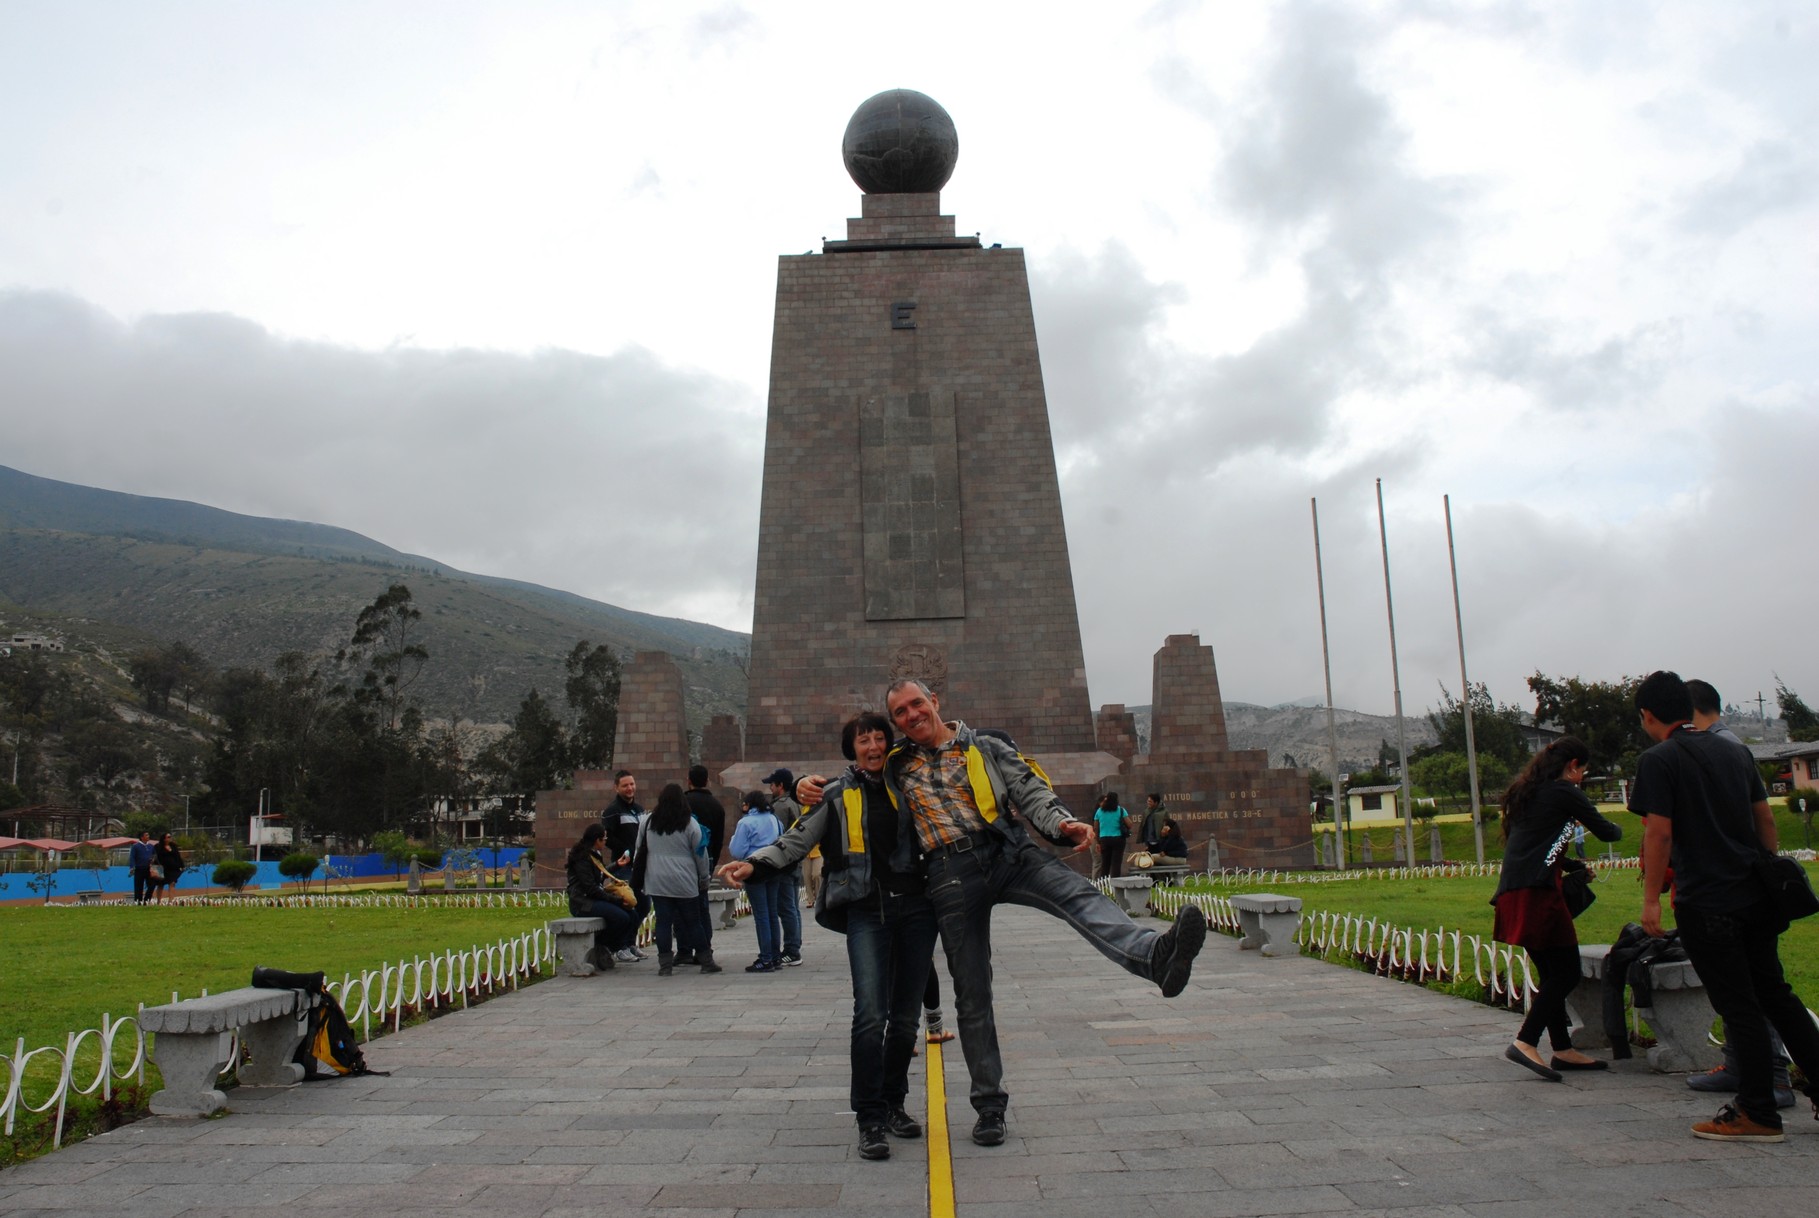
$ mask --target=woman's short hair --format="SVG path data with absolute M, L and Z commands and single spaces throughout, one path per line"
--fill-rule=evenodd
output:
M 859 735 L 877 731 L 883 733 L 888 749 L 894 741 L 893 726 L 887 716 L 875 711 L 863 711 L 849 719 L 843 727 L 841 741 L 842 754 L 848 761 L 856 761 L 855 741 Z

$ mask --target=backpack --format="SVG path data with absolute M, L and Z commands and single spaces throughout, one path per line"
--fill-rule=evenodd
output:
M 307 1027 L 293 1059 L 304 1070 L 303 1081 L 314 1081 L 351 1075 L 387 1076 L 389 1072 L 373 1071 L 366 1063 L 355 1034 L 340 1004 L 327 989 L 323 972 L 300 974 L 266 967 L 255 967 L 251 983 L 255 988 L 292 989 L 305 995 L 306 1005 L 298 1016 Z

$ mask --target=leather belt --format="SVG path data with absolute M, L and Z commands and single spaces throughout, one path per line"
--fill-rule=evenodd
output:
M 977 849 L 987 842 L 989 834 L 983 832 L 972 832 L 953 842 L 938 846 L 926 853 L 927 860 L 932 861 L 954 855 L 967 853 Z

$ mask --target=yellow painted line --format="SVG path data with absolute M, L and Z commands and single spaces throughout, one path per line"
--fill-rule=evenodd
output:
M 956 1210 L 954 1194 L 952 1161 L 946 1099 L 942 1044 L 927 1044 L 926 1049 L 927 1111 L 929 1202 L 930 1218 L 954 1218 Z

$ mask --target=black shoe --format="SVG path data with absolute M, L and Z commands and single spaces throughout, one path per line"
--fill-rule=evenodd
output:
M 997 1146 L 1004 1142 L 1006 1135 L 1005 1117 L 1002 1112 L 988 1111 L 980 1114 L 976 1122 L 971 1135 L 974 1143 L 983 1146 Z
M 1205 915 L 1198 907 L 1190 904 L 1183 906 L 1169 930 L 1163 933 L 1155 948 L 1155 981 L 1160 985 L 1162 996 L 1170 998 L 1177 996 L 1186 986 L 1194 960 L 1204 944 L 1206 929 Z
M 890 1157 L 890 1149 L 886 1136 L 886 1128 L 882 1125 L 869 1125 L 861 1127 L 859 1137 L 859 1151 L 862 1158 L 869 1160 L 882 1160 Z
M 891 1135 L 905 1139 L 921 1138 L 923 1131 L 922 1126 L 901 1107 L 890 1109 L 886 1119 L 886 1128 Z
M 677 953 L 674 960 L 675 965 L 698 965 L 700 962 L 695 951 L 690 950 Z
M 798 966 L 803 963 L 800 953 L 784 952 L 779 956 L 779 963 L 784 966 Z
M 1562 1076 L 1559 1072 L 1532 1059 L 1512 1044 L 1505 1049 L 1504 1054 L 1505 1058 L 1552 1082 L 1563 1082 Z
M 1558 1056 L 1552 1056 L 1549 1062 L 1549 1067 L 1557 1072 L 1582 1071 L 1603 1071 L 1609 1069 L 1609 1063 L 1600 1059 L 1594 1059 L 1584 1062 L 1577 1062 L 1564 1059 Z
M 766 973 L 778 970 L 778 966 L 763 958 L 759 958 L 743 970 L 748 973 Z

